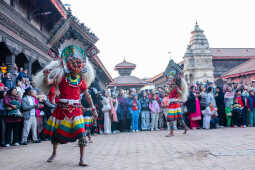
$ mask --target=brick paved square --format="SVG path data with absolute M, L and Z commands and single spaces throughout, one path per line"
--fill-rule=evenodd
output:
M 255 170 L 255 144 L 254 146 L 255 137 L 254 128 L 236 129 L 230 129 L 226 128 L 214 130 L 201 130 L 191 131 L 186 135 L 182 135 L 182 131 L 177 131 L 175 137 L 169 138 L 164 137 L 168 131 L 129 133 L 124 133 L 113 135 L 99 135 L 94 137 L 94 143 L 88 146 L 86 152 L 87 155 L 86 160 L 90 166 L 86 168 L 81 168 L 77 166 L 79 155 L 79 149 L 76 142 L 69 144 L 60 146 L 56 161 L 52 163 L 46 163 L 46 160 L 50 154 L 51 150 L 50 143 L 46 142 L 39 144 L 31 144 L 27 146 L 12 147 L 7 149 L 2 147 L 0 150 L 0 169 L 9 170 L 67 170 L 76 169 L 99 170 Z

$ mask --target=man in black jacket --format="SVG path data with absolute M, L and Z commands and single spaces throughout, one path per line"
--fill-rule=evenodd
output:
M 144 132 L 145 131 L 150 129 L 150 118 L 149 103 L 149 99 L 145 91 L 143 91 L 143 94 L 141 100 L 140 98 L 141 110 L 141 128 Z

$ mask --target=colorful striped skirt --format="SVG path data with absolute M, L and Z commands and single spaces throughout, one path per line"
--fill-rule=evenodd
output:
M 168 109 L 167 121 L 169 122 L 178 120 L 182 119 L 182 115 L 181 106 L 179 103 L 170 103 Z
M 93 116 L 84 116 L 84 120 L 85 128 L 86 130 L 90 130 L 93 125 L 94 125 L 94 121 Z
M 57 108 L 53 113 L 48 120 L 46 126 L 45 124 L 44 131 L 43 131 L 45 135 L 51 138 L 52 142 L 54 142 L 64 144 L 70 142 L 74 142 L 78 139 L 80 139 L 86 136 L 85 124 L 81 109 L 79 108 L 78 110 L 78 108 L 72 111 L 73 116 L 70 117 L 70 112 L 68 117 L 65 113 L 67 110 L 59 108 Z

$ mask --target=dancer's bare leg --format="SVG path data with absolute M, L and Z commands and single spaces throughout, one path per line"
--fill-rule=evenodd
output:
M 85 148 L 86 142 L 87 144 L 86 138 L 83 138 L 79 140 L 80 150 L 80 159 L 79 166 L 83 166 L 84 167 L 89 165 L 85 163 L 84 162 Z
M 187 134 L 188 128 L 184 121 L 185 120 L 180 120 L 180 121 L 184 128 L 184 133 L 182 134 Z
M 84 145 L 80 145 L 80 159 L 79 166 L 84 166 L 84 167 L 89 165 L 85 163 L 84 162 L 84 156 L 85 152 L 84 154 L 85 150 L 85 146 Z
M 170 127 L 170 132 L 167 136 L 166 134 L 166 137 L 170 137 L 174 136 L 174 124 L 172 120 L 170 123 L 169 121 Z
M 48 162 L 53 162 L 56 156 L 57 148 L 58 143 L 57 145 L 57 143 L 53 143 L 52 147 L 53 145 L 53 150 L 52 154 L 47 161 Z
M 88 141 L 89 143 L 93 143 L 91 135 L 89 133 L 88 137 Z

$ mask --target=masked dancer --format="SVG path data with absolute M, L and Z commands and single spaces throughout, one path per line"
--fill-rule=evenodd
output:
M 57 102 L 57 106 L 53 113 L 48 120 L 45 128 L 44 129 L 44 134 L 49 137 L 50 137 L 53 145 L 53 151 L 51 156 L 49 157 L 48 162 L 52 162 L 55 158 L 57 153 L 57 148 L 58 144 L 65 144 L 69 142 L 74 142 L 79 139 L 80 155 L 79 166 L 88 166 L 84 161 L 84 153 L 86 142 L 86 136 L 85 123 L 82 110 L 82 106 L 80 102 L 80 95 L 83 93 L 95 117 L 97 116 L 97 113 L 95 107 L 87 89 L 95 77 L 94 70 L 85 53 L 79 44 L 79 42 L 69 40 L 69 41 L 64 43 L 60 49 L 60 55 L 59 60 L 53 61 L 34 77 L 34 82 L 37 87 L 46 93 L 50 92 L 50 87 L 54 87 L 56 94 L 58 98 Z
M 182 76 L 182 72 L 174 62 L 172 62 L 170 66 L 171 66 L 165 73 L 166 76 L 168 80 L 169 88 L 169 96 L 168 94 L 169 100 L 168 110 L 167 121 L 169 122 L 170 126 L 170 133 L 166 136 L 169 137 L 174 136 L 174 122 L 177 121 L 178 121 L 183 125 L 184 129 L 184 134 L 186 134 L 188 129 L 188 128 L 183 119 L 182 114 L 181 103 L 185 103 L 187 99 L 188 94 L 188 90 L 186 82 Z

